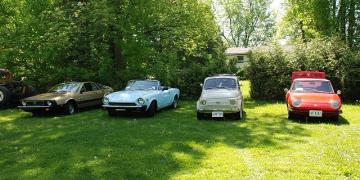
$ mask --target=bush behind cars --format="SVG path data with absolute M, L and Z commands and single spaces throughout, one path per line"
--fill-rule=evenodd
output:
M 251 83 L 251 97 L 258 99 L 272 99 L 279 100 L 284 98 L 283 88 L 288 88 L 291 84 L 291 73 L 298 70 L 309 71 L 325 71 L 329 80 L 331 80 L 335 90 L 340 89 L 343 93 L 343 98 L 347 100 L 355 100 L 360 99 L 360 51 L 351 50 L 346 45 L 336 38 L 332 38 L 330 39 L 317 39 L 307 43 L 297 44 L 290 46 L 281 47 L 276 44 L 266 47 L 258 48 L 254 50 L 251 56 L 249 66 L 247 70 L 247 76 Z

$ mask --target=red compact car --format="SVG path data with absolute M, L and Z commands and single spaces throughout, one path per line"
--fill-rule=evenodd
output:
M 321 117 L 330 118 L 334 120 L 338 120 L 341 110 L 342 102 L 339 96 L 340 92 L 335 93 L 331 83 L 329 80 L 325 79 L 325 72 L 315 72 L 299 71 L 292 73 L 292 84 L 290 89 L 285 89 L 286 94 L 286 98 L 288 113 L 288 118 L 291 119 L 298 115 L 298 116 L 313 117 Z

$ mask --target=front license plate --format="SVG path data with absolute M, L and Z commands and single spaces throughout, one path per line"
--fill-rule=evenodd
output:
M 122 111 L 122 112 L 127 110 L 125 109 L 114 109 L 117 111 Z
M 322 111 L 314 110 L 310 110 L 309 112 L 309 116 L 312 117 L 322 117 Z
M 212 117 L 224 117 L 224 116 L 223 112 L 212 112 Z

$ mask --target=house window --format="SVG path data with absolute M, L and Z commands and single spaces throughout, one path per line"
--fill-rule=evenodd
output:
M 237 56 L 237 62 L 240 63 L 244 63 L 244 56 Z

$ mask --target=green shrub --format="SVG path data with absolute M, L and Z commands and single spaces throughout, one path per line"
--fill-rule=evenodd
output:
M 259 48 L 254 50 L 250 59 L 250 64 L 247 75 L 252 84 L 251 89 L 251 97 L 258 99 L 283 99 L 284 97 L 283 88 L 289 88 L 291 84 L 291 73 L 294 71 L 325 71 L 328 79 L 332 81 L 334 88 L 343 90 L 343 98 L 350 100 L 359 99 L 360 62 L 359 57 L 359 53 L 352 52 L 345 44 L 335 38 L 332 39 L 320 39 L 314 40 L 305 44 L 295 44 L 294 46 L 283 48 L 278 45 L 272 45 L 266 48 Z

